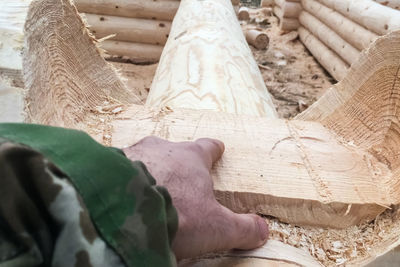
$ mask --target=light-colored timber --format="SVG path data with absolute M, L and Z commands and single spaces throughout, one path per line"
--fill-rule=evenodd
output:
M 27 29 L 27 44 L 30 49 L 25 55 L 25 78 L 30 85 L 28 89 L 41 93 L 42 97 L 30 102 L 30 119 L 38 122 L 88 130 L 91 135 L 104 144 L 111 144 L 110 139 L 114 139 L 110 122 L 119 117 L 118 124 L 123 120 L 123 113 L 134 109 L 134 99 L 127 98 L 126 92 L 109 90 L 118 89 L 119 77 L 102 64 L 100 54 L 95 47 L 95 43 L 86 30 L 76 11 L 68 0 L 45 0 L 34 2 L 28 17 Z M 323 101 L 304 114 L 303 119 L 317 120 L 316 124 L 334 138 L 340 147 L 367 154 L 366 158 L 358 154 L 343 164 L 348 164 L 359 157 L 367 162 L 370 177 L 378 176 L 373 182 L 373 192 L 369 193 L 363 189 L 369 183 L 361 182 L 352 176 L 348 183 L 340 185 L 347 188 L 355 186 L 359 198 L 366 193 L 370 199 L 383 188 L 385 197 L 393 196 L 398 199 L 399 181 L 397 142 L 398 138 L 397 123 L 399 84 L 400 32 L 395 32 L 377 40 L 369 50 L 354 64 L 345 78 L 328 92 Z M 305 243 L 302 249 L 307 249 L 316 260 L 315 248 L 322 249 L 333 242 L 347 238 L 349 249 L 366 246 L 366 253 L 355 250 L 355 256 L 342 255 L 347 266 L 362 266 L 399 245 L 400 219 L 397 205 L 393 205 L 393 213 L 388 211 L 366 226 L 353 226 L 338 233 L 329 229 L 284 225 L 289 231 L 282 232 L 288 238 L 297 238 L 295 232 L 302 232 L 307 235 L 299 237 L 311 238 L 311 243 Z M 349 205 L 343 210 L 333 207 L 329 210 L 338 221 L 354 213 L 371 212 L 363 203 L 361 210 L 357 206 Z M 166 136 L 170 128 L 166 127 L 168 121 L 164 122 L 164 116 L 175 116 L 182 111 L 164 109 L 164 112 L 154 112 L 152 123 L 157 123 Z M 290 205 L 289 210 L 298 210 L 308 214 L 313 213 L 317 221 L 321 210 L 315 206 L 302 207 L 302 200 L 297 200 L 295 207 Z M 330 154 L 332 144 L 321 142 L 322 146 L 314 153 L 322 153 L 325 157 Z M 231 131 L 234 137 L 237 132 L 237 124 L 246 127 L 249 116 L 243 116 L 242 123 L 236 123 Z M 255 145 L 258 141 L 247 128 L 242 134 L 248 134 L 250 138 L 245 140 L 251 145 Z M 258 167 L 251 164 L 238 173 L 250 171 L 258 172 Z M 351 240 L 345 234 L 360 231 L 363 235 Z M 40 116 L 32 110 L 33 105 L 37 110 L 40 106 L 48 115 Z M 320 142 L 311 138 L 302 141 L 308 146 Z M 341 174 L 360 170 L 354 167 L 339 170 Z M 241 116 L 214 112 L 222 116 L 232 116 L 232 120 L 238 121 Z M 284 140 L 275 146 L 275 152 L 281 146 L 294 141 Z M 325 178 L 325 173 L 312 172 L 314 178 Z M 322 164 L 327 168 L 332 162 L 343 160 L 339 157 Z M 390 166 L 391 178 L 386 177 L 383 171 Z M 142 117 L 134 114 L 126 118 L 128 126 L 129 120 Z M 314 136 L 318 131 L 307 126 L 302 132 L 310 130 Z M 67 44 L 57 49 L 53 43 L 62 43 L 68 40 Z M 186 117 L 180 121 L 170 121 L 172 124 L 185 124 Z M 265 154 L 260 153 L 258 160 L 265 164 Z M 80 98 L 81 102 L 74 106 L 70 99 Z M 212 111 L 188 110 L 194 113 L 207 113 Z M 312 238 L 313 232 L 325 238 L 324 239 Z M 90 58 L 83 57 L 80 48 L 90 55 Z M 290 125 L 299 125 L 310 123 L 294 121 Z M 336 190 L 334 185 L 327 183 L 327 189 Z M 55 59 L 47 57 L 45 52 L 51 52 Z M 254 155 L 260 150 L 258 146 L 250 153 Z M 92 101 L 89 96 L 99 97 L 98 101 Z M 268 202 L 272 207 L 283 203 Z M 54 104 L 59 109 L 46 110 Z M 273 131 L 274 124 L 270 124 L 267 131 Z M 218 132 L 227 131 L 222 124 Z M 195 132 L 197 126 L 193 126 L 190 138 Z M 219 173 L 219 165 L 214 168 L 214 173 Z M 50 23 L 35 23 L 39 19 Z M 311 159 L 310 164 L 315 163 L 320 168 L 318 162 Z M 301 149 L 295 145 L 291 152 Z M 227 159 L 223 158 L 219 164 L 225 164 Z M 236 197 L 235 193 L 229 202 L 234 202 Z M 44 36 L 39 44 L 37 37 Z M 53 89 L 64 94 L 52 93 Z M 375 199 L 379 207 L 383 203 Z M 41 82 L 44 76 L 47 82 Z M 278 173 L 285 173 L 282 168 Z M 78 50 L 70 50 L 71 46 Z M 67 65 L 75 66 L 75 70 Z M 42 76 L 47 73 L 55 74 Z M 248 160 L 243 156 L 242 161 Z M 234 154 L 240 153 L 232 150 Z M 81 72 L 85 75 L 77 75 Z M 296 192 L 302 189 L 296 188 Z
M 345 0 L 318 0 L 318 1 L 331 8 L 339 12 L 345 16 L 356 22 L 379 35 L 383 35 L 400 28 L 400 11 L 385 6 L 377 3 L 371 0 L 355 0 L 351 1 Z
M 386 6 L 390 7 L 394 9 L 400 10 L 400 0 L 374 0 L 374 1 Z
M 274 0 L 261 0 L 260 5 L 262 7 L 270 7 L 274 5 Z
M 368 47 L 378 36 L 378 35 L 370 31 L 356 23 L 330 8 L 314 0 L 302 0 L 302 5 L 305 10 L 317 18 L 331 29 L 333 30 L 345 40 L 359 50 L 362 50 Z
M 111 55 L 124 56 L 130 58 L 133 62 L 138 63 L 144 63 L 146 62 L 151 63 L 158 62 L 160 58 L 163 48 L 163 46 L 157 45 L 137 43 L 109 40 L 105 40 L 100 43 L 100 47 L 107 51 L 108 54 Z
M 137 18 L 172 21 L 179 7 L 180 1 L 160 1 L 138 0 L 75 0 L 74 2 L 79 12 L 89 13 L 103 15 L 108 15 L 133 18 Z
M 336 52 L 342 59 L 350 65 L 357 60 L 360 53 L 361 52 L 348 43 L 332 30 L 312 15 L 306 11 L 302 11 L 299 17 L 299 22 L 306 28 L 316 37 L 332 50 Z
M 159 45 L 164 45 L 168 38 L 171 26 L 171 22 L 167 21 L 160 21 L 144 19 L 129 18 L 113 16 L 93 14 L 85 13 L 83 16 L 87 22 L 91 31 L 99 39 L 112 35 L 116 35 L 110 39 L 114 40 L 131 42 L 136 43 L 143 43 Z
M 253 46 L 258 49 L 267 49 L 269 45 L 269 38 L 267 34 L 258 30 L 254 29 L 250 29 L 245 32 L 245 35 L 247 42 Z
M 290 18 L 297 18 L 302 10 L 302 7 L 300 3 L 298 2 L 292 2 L 284 0 L 275 0 L 275 4 L 279 6 L 281 8 L 283 17 Z
M 217 1 L 211 0 L 207 1 L 182 1 L 174 21 L 168 41 L 164 48 L 163 52 L 146 104 L 150 107 L 179 107 L 199 109 L 208 109 L 231 113 L 253 115 L 276 118 L 276 112 L 260 72 L 238 22 L 230 1 L 224 0 Z
M 240 7 L 238 13 L 238 19 L 241 20 L 249 20 L 250 18 L 249 9 L 246 7 Z
M 303 27 L 300 27 L 298 30 L 300 39 L 302 42 L 323 67 L 338 81 L 345 77 L 349 66 L 333 51 L 329 48 L 316 37 Z
M 284 15 L 283 11 L 280 7 L 276 5 L 273 9 L 274 14 L 279 18 L 279 26 L 282 31 L 290 31 L 298 29 L 298 28 L 300 25 L 300 24 L 297 18 L 285 18 Z
M 251 251 L 230 251 L 218 256 L 217 258 L 196 259 L 186 260 L 180 263 L 178 267 L 219 267 L 223 266 L 238 267 L 249 267 L 247 266 L 256 267 L 294 267 L 302 266 L 313 267 L 321 267 L 323 266 L 319 263 L 305 251 L 274 240 L 270 240 L 266 244 L 259 248 Z

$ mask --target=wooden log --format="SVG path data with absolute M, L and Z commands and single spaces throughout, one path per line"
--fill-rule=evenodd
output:
M 246 7 L 240 7 L 238 13 L 238 19 L 241 20 L 249 20 L 250 18 L 249 9 Z
M 180 1 L 170 1 L 126 0 L 75 0 L 75 4 L 79 12 L 125 17 L 150 19 L 157 20 L 161 20 L 172 21 L 176 13 L 180 3 Z
M 34 123 L 81 129 L 90 132 L 86 123 L 93 117 L 94 112 L 106 104 L 111 105 L 117 104 L 140 103 L 140 99 L 132 94 L 126 87 L 114 69 L 102 57 L 93 40 L 76 10 L 69 0 L 55 1 L 49 0 L 35 1 L 31 4 L 25 25 L 25 51 L 23 61 L 24 80 L 27 91 L 26 95 L 27 107 L 27 121 Z M 47 18 L 44 24 L 42 18 Z
M 339 13 L 325 6 L 314 0 L 302 0 L 302 5 L 305 10 L 317 18 L 331 29 L 333 30 L 345 40 L 359 50 L 362 50 L 368 47 L 378 36 L 378 35 L 368 30 L 356 23 L 345 17 Z
M 261 0 L 260 5 L 260 7 L 270 7 L 274 5 L 274 0 Z
M 320 40 L 310 33 L 307 29 L 302 27 L 298 28 L 300 39 L 307 48 L 316 59 L 332 76 L 334 78 L 339 81 L 344 78 L 347 72 L 349 66 L 334 52 L 324 45 Z
M 146 62 L 151 63 L 158 62 L 160 58 L 163 48 L 162 46 L 149 44 L 134 43 L 119 41 L 105 40 L 100 43 L 101 48 L 105 49 L 109 55 L 115 55 L 129 57 L 134 62 L 138 63 L 142 63 Z
M 249 114 L 258 116 L 277 117 L 276 112 L 257 65 L 244 37 L 242 30 L 235 15 L 231 4 L 228 0 L 192 1 L 184 0 L 181 4 L 172 27 L 170 37 L 164 49 L 146 104 L 152 107 L 163 107 L 168 106 L 172 108 L 180 107 L 217 110 L 237 114 Z
M 344 40 L 337 34 L 332 30 L 308 12 L 302 11 L 299 17 L 299 22 L 308 30 L 321 41 L 329 48 L 335 52 L 346 62 L 350 65 L 357 60 L 360 53 L 360 51 L 355 48 Z
M 294 267 L 302 266 L 313 267 L 321 267 L 322 265 L 315 260 L 310 254 L 303 250 L 283 243 L 275 240 L 270 240 L 264 245 L 257 249 L 249 251 L 232 251 L 219 255 L 215 258 L 199 259 L 190 259 L 179 262 L 179 267 L 219 267 L 223 266 L 236 267 Z
M 297 30 L 299 28 L 300 24 L 298 20 L 299 19 L 291 18 L 282 18 L 279 23 L 279 26 L 282 31 L 290 31 Z
M 302 7 L 300 3 L 298 2 L 291 2 L 284 0 L 275 0 L 275 4 L 279 6 L 281 9 L 283 13 L 283 17 L 290 18 L 297 18 L 299 15 L 302 9 Z
M 275 6 L 273 10 L 275 15 L 279 18 L 279 26 L 282 31 L 289 31 L 296 30 L 300 25 L 300 24 L 297 18 L 287 18 L 283 17 L 283 11 L 279 6 Z
M 84 17 L 87 21 L 92 32 L 98 39 L 115 34 L 116 36 L 110 39 L 113 40 L 124 41 L 136 43 L 143 43 L 160 45 L 164 45 L 168 38 L 171 26 L 171 22 L 165 21 L 148 20 L 144 19 L 128 18 L 104 15 L 101 15 L 85 13 Z
M 380 35 L 386 34 L 393 30 L 400 29 L 400 11 L 381 5 L 371 0 L 356 0 L 352 1 L 342 0 L 318 0 L 323 4 L 339 12 L 345 16 L 358 23 L 368 29 Z
M 126 134 L 129 119 L 138 119 L 133 133 L 141 130 L 141 118 L 152 126 L 157 123 L 157 133 L 166 136 L 171 140 L 189 140 L 202 135 L 209 136 L 207 129 L 198 134 L 195 129 L 214 128 L 210 135 L 226 133 L 226 139 L 237 138 L 238 144 L 228 142 L 227 153 L 214 168 L 213 177 L 220 181 L 232 175 L 243 175 L 239 186 L 240 194 L 233 193 L 229 202 L 233 202 L 245 193 L 246 188 L 257 189 L 252 180 L 263 182 L 263 186 L 269 186 L 272 194 L 284 194 L 283 201 L 267 201 L 268 206 L 281 211 L 296 212 L 293 218 L 310 215 L 314 221 L 327 220 L 325 216 L 319 217 L 323 210 L 317 205 L 322 205 L 337 221 L 371 211 L 366 203 L 373 203 L 374 207 L 387 204 L 394 200 L 393 204 L 399 204 L 399 169 L 398 132 L 399 102 L 396 96 L 400 94 L 398 63 L 400 59 L 400 32 L 395 32 L 377 40 L 374 45 L 352 67 L 346 78 L 324 96 L 323 112 L 316 112 L 310 117 L 320 121 L 312 126 L 302 125 L 304 121 L 280 121 L 277 133 L 282 129 L 287 133 L 288 127 L 296 125 L 296 129 L 285 137 L 275 136 L 279 142 L 273 147 L 266 141 L 268 147 L 263 147 L 264 137 L 262 133 L 254 135 L 247 123 L 255 117 L 217 113 L 201 116 L 212 111 L 194 111 L 197 115 L 184 114 L 178 109 L 152 113 L 142 108 L 143 112 L 125 118 L 123 113 L 114 114 L 112 107 L 117 103 L 122 111 L 139 106 L 127 107 L 126 103 L 132 101 L 118 91 L 118 76 L 103 65 L 96 47 L 83 24 L 69 0 L 44 0 L 33 2 L 26 26 L 27 49 L 24 55 L 26 81 L 30 81 L 28 91 L 34 88 L 36 95 L 42 95 L 29 103 L 29 115 L 41 123 L 51 120 L 57 125 L 88 130 L 92 136 L 98 137 L 100 131 L 101 143 L 111 145 L 113 139 L 110 122 L 118 115 L 118 124 L 127 121 L 117 132 Z M 322 236 L 324 243 L 337 242 L 336 234 L 347 235 L 345 247 L 351 250 L 361 242 L 369 247 L 345 263 L 350 266 L 362 266 L 370 260 L 399 244 L 400 219 L 395 205 L 393 212 L 385 213 L 386 218 L 375 218 L 373 223 L 340 231 L 306 227 L 296 227 L 273 222 L 289 229 L 291 238 L 293 232 L 302 232 L 307 240 L 314 233 L 314 239 L 300 244 L 307 250 L 323 249 L 320 244 Z M 296 194 L 304 188 L 313 188 L 325 184 L 327 189 L 336 192 L 332 197 L 346 202 L 355 196 L 362 204 L 345 206 L 344 202 L 323 202 L 321 194 L 304 194 L 307 199 L 297 199 L 287 209 L 283 206 L 290 198 L 292 193 Z M 304 181 L 294 180 L 301 185 L 290 190 L 274 186 L 268 175 L 258 176 L 263 165 L 269 167 L 265 155 L 279 158 L 270 163 L 277 166 L 284 163 L 282 168 L 275 167 L 271 177 L 282 175 L 287 179 L 286 185 L 291 185 L 293 177 L 305 175 Z M 269 124 L 273 119 L 255 118 L 260 120 L 260 132 L 269 131 L 268 136 L 274 135 L 275 123 Z M 245 168 L 235 171 L 231 168 L 224 171 L 223 165 L 232 161 L 231 156 L 236 154 Z M 256 211 L 262 197 L 246 195 L 247 208 Z M 48 114 L 43 122 L 31 109 L 34 105 Z M 287 154 L 275 155 L 276 151 L 282 151 L 282 145 L 287 148 L 288 143 L 293 143 Z M 239 152 L 242 148 L 255 158 L 254 162 Z M 291 173 L 285 171 L 285 165 L 301 167 Z M 355 230 L 363 236 L 352 239 L 353 235 L 347 236 Z M 297 163 L 290 160 L 295 152 L 300 156 Z M 217 124 L 207 125 L 208 118 L 219 121 Z M 320 133 L 319 122 L 324 124 L 330 121 Z M 175 130 L 183 126 L 184 131 L 176 135 Z M 82 102 L 73 104 L 70 99 L 76 98 Z M 258 129 L 259 120 L 250 124 Z M 190 127 L 186 127 L 186 115 L 193 119 L 188 119 Z M 177 120 L 171 118 L 180 114 L 184 116 Z M 319 133 L 329 140 L 318 139 Z M 51 103 L 54 109 L 46 111 Z M 310 153 L 307 148 L 316 146 Z M 339 177 L 348 176 L 344 182 Z M 336 185 L 336 173 L 340 179 Z M 254 210 L 250 204 L 253 197 Z M 253 171 L 254 176 L 245 174 Z M 333 183 L 323 183 L 332 179 Z M 104 106 L 106 100 L 111 102 Z M 81 113 L 84 117 L 74 115 Z M 342 153 L 349 155 L 343 158 Z M 268 151 L 260 150 L 260 146 Z M 391 174 L 386 174 L 388 168 Z M 178 127 L 173 126 L 178 122 Z
M 245 34 L 247 42 L 256 48 L 261 50 L 262 49 L 268 49 L 269 43 L 269 38 L 267 34 L 258 30 L 252 29 L 248 30 L 247 30 Z
M 240 0 L 231 0 L 232 5 L 234 6 L 238 6 L 240 4 Z
M 400 0 L 373 0 L 375 1 L 382 5 L 384 5 L 390 7 L 394 9 L 400 10 Z

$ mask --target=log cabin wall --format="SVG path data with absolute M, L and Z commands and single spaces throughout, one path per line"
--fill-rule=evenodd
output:
M 301 26 L 298 28 L 300 39 L 307 48 L 325 69 L 338 81 L 342 80 L 347 72 L 348 68 L 356 61 L 361 51 L 367 48 L 378 37 L 400 28 L 400 14 L 399 5 L 400 1 L 396 0 L 388 1 L 356 0 L 352 1 L 342 0 L 301 0 L 302 10 L 299 15 L 298 20 Z
M 172 23 L 180 4 L 180 0 L 79 0 L 75 0 L 75 4 L 78 10 L 87 21 L 89 28 L 96 38 L 101 40 L 100 45 L 110 56 L 122 56 L 131 60 L 135 63 L 151 63 L 158 62 L 166 42 L 168 38 Z M 240 2 L 239 0 L 231 0 L 233 6 L 238 6 Z
M 296 30 L 298 29 L 300 25 L 298 19 L 298 17 L 302 9 L 301 5 L 300 0 L 274 0 L 275 5 L 274 6 L 273 11 L 275 15 L 279 18 L 279 26 L 282 31 L 289 31 Z

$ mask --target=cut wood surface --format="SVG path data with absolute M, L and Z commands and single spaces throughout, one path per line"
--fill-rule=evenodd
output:
M 168 38 L 171 26 L 171 22 L 165 21 L 150 20 L 144 19 L 128 18 L 113 16 L 84 13 L 84 17 L 89 25 L 89 27 L 93 34 L 99 39 L 115 34 L 115 37 L 109 38 L 114 40 L 138 43 L 144 43 L 160 45 L 164 45 Z
M 159 112 L 146 111 L 140 106 L 131 106 L 119 115 L 113 123 L 112 146 L 123 147 L 134 144 L 149 134 L 173 141 L 189 141 L 204 137 L 216 138 L 224 141 L 226 149 L 223 158 L 215 166 L 212 172 L 215 194 L 219 202 L 235 212 L 255 212 L 271 215 L 284 221 L 302 225 L 316 225 L 342 228 L 375 218 L 380 213 L 389 205 L 395 201 L 394 196 L 388 195 L 385 185 L 390 176 L 390 172 L 386 166 L 382 165 L 373 157 L 341 142 L 325 128 L 318 124 L 300 121 L 289 122 L 282 120 L 226 114 L 219 112 L 191 110 L 167 110 Z M 381 173 L 374 175 L 369 168 L 370 164 L 377 167 Z M 375 184 L 381 182 L 379 188 Z
M 241 20 L 249 20 L 250 18 L 249 9 L 246 7 L 240 7 L 238 13 L 238 19 Z
M 400 10 L 400 0 L 373 0 L 381 4 L 395 9 Z
M 136 18 L 172 21 L 179 7 L 180 1 L 160 1 L 138 0 L 75 0 L 74 2 L 79 12 L 107 15 Z
M 108 141 L 113 138 L 110 124 L 116 116 L 124 117 L 122 113 L 116 114 L 112 111 L 116 104 L 119 110 L 130 110 L 127 103 L 134 102 L 118 89 L 120 82 L 115 72 L 110 72 L 103 64 L 94 43 L 69 0 L 34 1 L 27 24 L 27 46 L 31 48 L 25 54 L 25 62 L 29 63 L 25 71 L 25 79 L 35 91 L 35 96 L 41 92 L 42 97 L 30 102 L 30 107 L 42 108 L 45 112 L 49 109 L 47 116 L 39 117 L 34 113 L 29 113 L 38 122 L 64 126 L 72 128 L 86 129 L 91 134 L 104 144 L 112 144 Z M 366 158 L 358 154 L 347 161 L 339 157 L 331 158 L 323 168 L 328 168 L 333 161 L 333 167 L 342 161 L 346 164 L 361 158 L 367 162 L 369 177 L 378 177 L 374 181 L 365 183 L 352 176 L 347 185 L 339 185 L 348 188 L 357 188 L 357 192 L 349 195 L 361 198 L 367 193 L 367 198 L 361 200 L 365 204 L 382 190 L 387 198 L 393 196 L 398 204 L 399 180 L 397 142 L 398 95 L 400 89 L 398 65 L 400 54 L 400 33 L 396 32 L 379 39 L 352 67 L 347 77 L 333 89 L 328 92 L 319 108 L 313 107 L 314 112 L 307 112 L 307 118 L 317 120 L 318 129 L 305 127 L 302 131 L 309 129 L 313 135 L 319 134 L 320 123 L 325 125 L 324 130 L 335 139 L 339 147 L 368 154 Z M 354 230 L 363 233 L 363 238 L 347 239 L 349 251 L 353 249 L 352 242 L 359 247 L 365 247 L 365 253 L 352 258 L 346 265 L 363 266 L 360 262 L 364 263 L 396 247 L 399 243 L 400 219 L 399 213 L 394 205 L 393 213 L 389 210 L 374 220 L 374 223 L 349 228 L 340 233 L 350 233 Z M 304 248 L 315 256 L 314 247 L 321 249 L 321 242 L 336 242 L 337 231 L 311 227 L 299 227 L 281 224 L 285 227 L 290 227 L 290 237 L 298 237 L 293 233 L 301 230 L 305 235 L 298 236 L 308 238 L 313 232 L 317 235 Z M 329 212 L 336 214 L 335 218 L 339 220 L 355 213 L 371 212 L 367 205 L 359 209 L 357 205 L 348 205 L 345 210 L 330 208 Z M 287 210 L 295 210 L 299 213 L 314 214 L 317 222 L 322 209 L 310 206 L 302 209 L 303 201 L 299 200 Z M 254 156 L 259 149 L 260 140 L 265 141 L 263 135 L 259 140 L 248 130 L 238 132 L 249 135 L 248 143 L 256 148 L 249 152 Z M 318 160 L 304 158 L 307 166 L 316 164 L 318 170 L 311 170 L 310 175 L 317 179 L 326 176 L 316 172 L 321 168 Z M 163 121 L 163 113 L 155 112 L 155 116 L 146 119 L 159 124 L 167 136 L 168 129 Z M 250 162 L 239 173 L 258 172 L 259 168 Z M 247 115 L 241 122 L 234 124 L 234 129 L 228 129 L 228 133 L 238 130 L 237 126 L 247 127 Z M 337 152 L 335 148 L 318 149 L 318 153 L 324 153 L 324 158 L 333 156 L 329 151 Z M 261 151 L 256 164 L 267 164 L 265 155 Z M 357 167 L 340 170 L 340 176 L 350 172 L 359 172 Z M 284 140 L 276 145 L 274 151 L 279 150 L 291 140 Z M 306 149 L 319 140 L 304 139 Z M 373 192 L 369 193 L 363 189 L 373 182 L 374 186 Z M 390 166 L 392 177 L 387 178 L 384 171 Z M 237 122 L 240 115 L 225 114 Z M 287 124 L 297 126 L 306 122 L 293 121 Z M 275 209 L 285 202 L 269 203 Z M 303 147 L 294 146 L 290 153 L 295 153 Z M 268 131 L 274 131 L 274 123 L 268 125 Z M 227 132 L 222 123 L 218 132 Z M 334 184 L 327 184 L 328 189 L 336 190 Z M 193 126 L 190 136 L 195 136 L 196 126 Z M 75 105 L 71 100 L 76 98 L 82 101 Z M 94 114 L 93 120 L 87 120 L 87 114 Z M 239 195 L 234 195 L 230 202 L 234 202 Z M 224 157 L 219 164 L 223 164 L 228 160 Z M 330 142 L 320 142 L 324 145 L 331 146 Z M 189 111 L 207 113 L 212 111 Z M 59 49 L 55 45 L 65 44 Z M 247 161 L 247 157 L 242 157 L 241 161 Z M 284 169 L 280 169 L 278 174 L 284 173 Z M 278 164 L 285 161 L 284 155 L 281 160 Z M 174 110 L 169 116 L 180 111 Z M 53 90 L 63 94 L 53 94 Z M 172 130 L 172 140 L 176 136 Z M 125 126 L 129 125 L 130 115 Z M 207 122 L 201 118 L 202 125 Z M 47 73 L 46 68 L 51 75 L 42 75 Z M 379 199 L 375 203 L 383 204 Z M 56 108 L 49 108 L 52 103 Z M 385 223 L 383 230 L 380 223 Z M 178 124 L 186 122 L 178 120 Z M 231 150 L 235 154 L 240 152 Z M 303 188 L 299 187 L 296 192 Z
M 267 49 L 269 45 L 269 38 L 267 34 L 258 30 L 252 29 L 245 31 L 245 34 L 247 42 L 253 46 L 258 49 Z
M 314 0 L 302 0 L 302 5 L 305 10 L 317 18 L 331 29 L 334 31 L 350 44 L 359 50 L 362 50 L 368 47 L 378 36 L 378 35 L 368 30 L 337 12 L 332 9 L 327 7 L 320 3 Z
M 317 267 L 323 266 L 320 264 L 306 252 L 302 250 L 275 240 L 270 240 L 264 245 L 257 249 L 249 251 L 231 251 L 218 256 L 218 258 L 198 259 L 186 260 L 180 263 L 178 267 L 221 267 L 225 266 L 246 267 L 250 266 L 253 267 L 294 267 L 298 266 Z
M 107 103 L 111 105 L 115 104 L 140 103 L 139 99 L 129 92 L 114 69 L 103 59 L 93 39 L 84 25 L 80 16 L 76 13 L 76 9 L 67 1 L 42 0 L 33 2 L 30 7 L 25 26 L 25 50 L 23 63 L 24 80 L 27 91 L 26 99 L 27 103 L 28 121 L 35 123 L 86 129 L 82 122 L 86 120 L 97 108 L 103 106 Z
M 337 11 L 368 29 L 380 35 L 386 34 L 393 30 L 400 29 L 400 11 L 379 4 L 371 0 L 355 0 L 351 1 L 345 0 L 318 0 L 318 1 L 331 8 Z
M 147 63 L 145 62 L 151 63 L 158 62 L 160 58 L 163 48 L 163 46 L 149 44 L 135 43 L 109 40 L 105 40 L 100 43 L 100 47 L 106 50 L 109 55 L 113 55 L 124 56 L 130 58 L 133 62 L 138 63 Z
M 146 104 L 151 107 L 163 107 L 168 106 L 172 108 L 178 107 L 200 109 L 211 109 L 231 113 L 273 117 L 277 117 L 275 109 L 260 72 L 238 22 L 230 1 L 226 0 L 210 0 L 208 1 L 182 1 L 174 21 L 168 41 L 164 49 Z
M 282 16 L 284 16 L 283 11 L 279 6 L 275 6 L 273 9 L 274 14 L 279 18 L 279 26 L 282 31 L 290 31 L 298 29 L 298 28 L 300 25 L 300 24 L 297 18 L 286 18 Z
M 320 64 L 338 81 L 345 77 L 349 66 L 333 51 L 330 49 L 316 37 L 310 33 L 306 28 L 300 27 L 298 30 L 300 39 L 307 48 Z
M 291 2 L 284 0 L 275 0 L 276 5 L 277 5 L 282 9 L 283 17 L 292 18 L 297 18 L 299 15 L 302 9 L 302 7 L 300 3 L 298 2 Z
M 308 12 L 302 11 L 299 17 L 299 22 L 307 29 L 316 37 L 321 41 L 328 47 L 337 53 L 341 58 L 350 65 L 357 60 L 360 53 L 361 52 L 348 43 L 332 30 Z

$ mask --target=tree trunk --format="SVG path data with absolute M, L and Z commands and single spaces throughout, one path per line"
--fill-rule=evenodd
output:
M 124 56 L 130 58 L 133 62 L 138 63 L 151 63 L 158 62 L 160 58 L 163 48 L 162 46 L 149 44 L 134 43 L 128 42 L 119 41 L 105 40 L 100 43 L 100 47 L 107 51 L 108 54 L 111 55 Z
M 247 30 L 245 34 L 247 42 L 253 46 L 258 49 L 267 49 L 269 45 L 269 38 L 267 34 L 255 29 L 249 29 L 251 30 Z
M 306 29 L 302 27 L 298 28 L 300 39 L 307 48 L 322 66 L 338 81 L 344 78 L 346 74 L 348 69 L 348 65 L 335 53 L 326 46 Z
M 339 13 L 321 4 L 314 0 L 302 0 L 302 4 L 304 9 L 317 18 L 335 32 L 339 35 L 346 41 L 352 45 L 359 50 L 362 50 L 368 47 L 378 36 L 374 33 L 368 30 L 356 23 L 345 17 Z
M 80 12 L 124 17 L 137 18 L 172 21 L 176 13 L 180 3 L 180 1 L 159 1 L 137 0 L 75 0 L 75 4 L 79 11 Z
M 291 2 L 284 0 L 275 0 L 276 5 L 277 5 L 281 8 L 282 12 L 282 16 L 288 18 L 297 18 L 302 10 L 302 7 L 300 3 L 296 2 Z
M 379 35 L 383 35 L 400 28 L 400 11 L 381 5 L 371 0 L 356 0 L 352 1 L 344 0 L 320 0 L 318 1 L 333 9 L 339 12 L 346 17 L 356 22 Z
M 249 20 L 250 18 L 249 9 L 246 7 L 241 7 L 240 9 L 239 7 L 238 15 L 238 19 L 241 20 Z
M 168 106 L 172 108 L 182 107 L 200 109 L 209 109 L 238 114 L 247 114 L 259 116 L 276 117 L 276 112 L 257 65 L 244 37 L 242 30 L 237 20 L 230 1 L 225 0 L 204 1 L 182 1 L 181 5 L 175 18 L 169 39 L 164 49 L 146 104 L 153 107 Z
M 303 10 L 299 17 L 299 22 L 309 31 L 329 48 L 336 52 L 340 57 L 350 65 L 357 60 L 361 52 L 355 48 L 344 40 L 332 30 L 309 13 Z
M 136 43 L 143 43 L 159 45 L 164 45 L 168 38 L 172 22 L 141 19 L 120 17 L 94 14 L 84 14 L 85 17 L 93 34 L 99 39 L 111 35 L 115 34 L 116 36 L 110 39 L 113 40 L 124 41 Z

